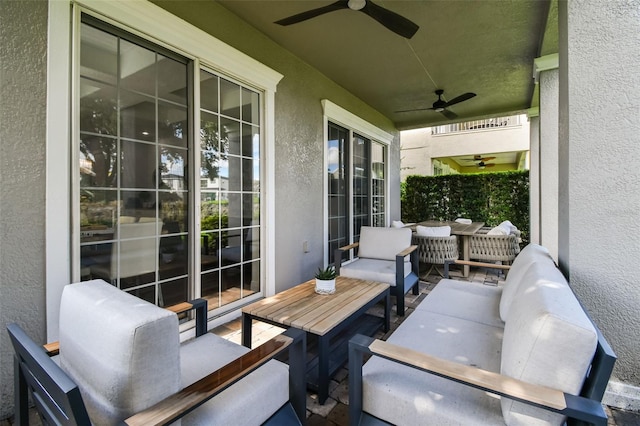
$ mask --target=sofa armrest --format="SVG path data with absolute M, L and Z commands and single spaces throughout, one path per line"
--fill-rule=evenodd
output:
M 274 337 L 228 364 L 163 400 L 157 404 L 126 419 L 124 423 L 128 425 L 163 425 L 171 423 L 195 409 L 290 347 L 289 366 L 290 388 L 292 384 L 291 380 L 297 377 L 304 381 L 304 355 L 306 351 L 306 337 L 303 331 L 295 329 L 289 329 L 284 333 Z M 300 401 L 302 405 L 296 403 L 296 401 L 291 401 L 299 419 L 305 419 L 305 388 L 295 385 L 295 389 L 290 389 L 290 397 L 301 395 Z M 290 352 L 295 348 L 295 354 Z
M 396 255 L 397 256 L 405 257 L 415 251 L 418 247 L 417 245 L 411 245 Z
M 343 252 L 359 247 L 359 242 L 356 242 L 351 244 L 335 249 L 334 254 L 334 268 L 337 275 L 340 275 L 340 269 L 342 261 L 342 256 Z
M 449 278 L 449 272 L 451 264 L 464 265 L 472 266 L 489 268 L 507 270 L 511 269 L 511 265 L 506 265 L 490 263 L 474 261 L 470 261 L 462 260 L 456 259 L 458 260 L 445 260 L 444 267 L 444 278 Z
M 185 313 L 191 310 L 195 310 L 195 337 L 199 337 L 207 332 L 207 325 L 208 303 L 206 299 L 198 298 L 200 299 L 195 299 L 188 302 L 184 302 L 174 305 L 166 307 L 164 308 L 178 314 Z
M 362 365 L 364 355 L 377 356 L 466 385 L 567 416 L 571 418 L 599 425 L 607 425 L 607 417 L 600 401 L 565 393 L 559 390 L 525 382 L 493 372 L 453 362 L 361 335 L 357 335 L 349 341 L 349 379 L 350 423 L 357 424 L 362 415 Z

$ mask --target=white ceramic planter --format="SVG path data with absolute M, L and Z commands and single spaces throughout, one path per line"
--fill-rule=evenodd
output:
M 331 294 L 335 293 L 335 279 L 329 280 L 321 280 L 316 278 L 316 284 L 315 289 L 316 293 L 323 294 Z

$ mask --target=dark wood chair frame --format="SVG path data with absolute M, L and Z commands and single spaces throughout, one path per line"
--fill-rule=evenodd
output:
M 418 245 L 412 245 L 396 255 L 395 260 L 395 286 L 391 287 L 391 292 L 396 298 L 396 311 L 399 316 L 404 316 L 405 312 L 405 304 L 404 295 L 411 289 L 413 295 L 419 295 L 419 276 L 418 249 Z M 340 276 L 340 270 L 343 257 L 343 253 L 359 247 L 359 241 L 346 246 L 338 248 L 334 251 L 335 267 L 336 274 Z M 410 255 L 411 271 L 405 278 L 404 273 L 404 260 L 407 255 Z
M 179 391 L 153 406 L 124 420 L 123 425 L 162 425 L 169 424 L 189 413 L 270 360 L 281 354 L 287 357 L 289 368 L 289 401 L 274 414 L 265 424 L 270 425 L 304 424 L 306 416 L 306 394 L 305 373 L 306 335 L 303 331 L 291 328 L 214 372 Z M 15 351 L 14 363 L 15 425 L 29 425 L 29 395 L 43 423 L 53 425 L 91 425 L 79 388 L 67 374 L 50 357 L 58 353 L 58 344 L 38 345 L 16 324 L 6 326 Z M 204 301 L 204 332 L 206 332 L 206 301 Z M 197 308 L 202 312 L 200 302 L 196 302 Z M 186 303 L 183 308 L 192 303 Z

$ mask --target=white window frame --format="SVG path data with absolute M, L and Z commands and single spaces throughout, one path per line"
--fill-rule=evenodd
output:
M 81 12 L 87 13 L 141 36 L 230 77 L 244 82 L 263 92 L 263 151 L 261 167 L 263 223 L 261 253 L 264 275 L 264 288 L 267 295 L 275 294 L 275 227 L 267 225 L 273 222 L 275 209 L 274 143 L 275 137 L 275 94 L 277 86 L 283 75 L 148 1 L 56 0 L 49 2 L 49 15 L 47 59 L 46 178 L 46 277 L 46 312 L 47 340 L 58 340 L 60 298 L 64 286 L 72 282 L 72 249 L 75 231 L 70 220 L 72 216 L 71 190 L 73 181 L 71 174 L 71 161 L 77 153 L 72 152 L 72 132 L 76 131 L 72 125 L 74 89 L 73 84 L 74 67 L 78 62 L 77 53 L 72 49 L 78 42 L 70 43 L 72 36 L 79 37 L 79 32 L 73 30 L 79 26 Z M 199 209 L 199 200 L 196 199 L 195 209 Z
M 326 174 L 328 167 L 328 126 L 329 122 L 342 126 L 352 133 L 356 133 L 371 140 L 372 143 L 375 142 L 383 144 L 387 150 L 387 160 L 385 164 L 385 212 L 389 212 L 389 198 L 390 184 L 389 173 L 390 169 L 389 158 L 389 148 L 393 140 L 393 135 L 383 130 L 327 99 L 323 99 L 321 102 L 323 110 L 323 138 L 324 146 L 323 151 L 324 155 L 323 164 L 323 235 L 327 236 L 329 233 L 328 225 L 329 227 L 328 185 Z M 328 264 L 328 240 L 325 236 L 323 243 L 323 262 L 325 266 Z M 385 218 L 385 225 L 389 227 L 389 213 Z M 349 225 L 351 235 L 353 235 L 353 223 Z M 349 165 L 353 159 L 349 157 Z M 352 199 L 348 202 L 352 203 Z

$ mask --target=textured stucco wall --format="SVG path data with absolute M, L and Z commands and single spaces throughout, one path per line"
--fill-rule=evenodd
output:
M 560 265 L 569 275 L 571 284 L 606 336 L 619 357 L 614 373 L 614 379 L 636 386 L 640 385 L 640 298 L 637 266 L 640 255 L 640 99 L 640 1 L 577 1 L 560 2 L 559 14 L 560 34 L 560 214 L 559 241 Z
M 540 243 L 540 156 L 540 122 L 539 117 L 529 117 L 530 131 L 530 172 L 529 176 L 530 188 L 530 242 L 538 244 Z
M 539 77 L 540 107 L 540 155 L 541 159 L 539 175 L 540 179 L 540 192 L 542 196 L 540 200 L 540 243 L 547 248 L 556 262 L 558 258 L 558 172 L 558 92 L 559 77 L 558 69 L 541 72 Z
M 284 75 L 277 88 L 275 100 L 275 194 L 266 194 L 275 196 L 276 272 L 276 291 L 280 291 L 311 278 L 323 260 L 323 183 L 326 178 L 323 166 L 323 115 L 321 100 L 326 98 L 363 119 L 396 136 L 389 152 L 391 193 L 389 218 L 395 219 L 400 217 L 399 175 L 400 161 L 398 132 L 390 121 L 354 96 L 247 24 L 215 2 L 189 1 L 155 1 L 160 6 Z M 303 253 L 303 241 L 309 241 L 309 253 Z
M 45 295 L 44 291 L 45 149 L 46 57 L 47 1 L 0 1 L 0 327 L 0 420 L 13 413 L 13 352 L 4 326 L 10 322 L 18 322 L 32 337 L 44 341 L 45 330 L 44 317 Z

